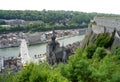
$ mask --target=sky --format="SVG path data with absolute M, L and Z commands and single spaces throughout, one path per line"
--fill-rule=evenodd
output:
M 5 10 L 44 10 L 42 9 L 51 10 L 65 10 L 74 11 L 89 12 L 107 13 L 112 14 L 120 14 L 120 0 L 0 0 L 0 9 Z

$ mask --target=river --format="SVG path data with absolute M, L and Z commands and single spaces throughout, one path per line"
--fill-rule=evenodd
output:
M 32 58 L 36 53 L 36 55 L 40 54 L 44 54 L 46 51 L 46 47 L 47 43 L 43 44 L 39 44 L 30 46 L 28 46 L 29 53 Z M 9 57 L 14 56 L 18 56 L 19 54 L 19 52 L 20 48 L 18 47 L 11 47 L 13 48 L 8 48 L 0 49 L 0 56 Z M 69 44 L 71 44 L 75 42 L 80 41 L 84 38 L 84 35 L 79 35 L 71 37 L 70 37 L 59 40 L 58 41 L 62 47 L 63 44 L 65 46 Z

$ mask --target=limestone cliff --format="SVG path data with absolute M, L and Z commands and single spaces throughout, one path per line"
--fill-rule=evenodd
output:
M 95 17 L 90 23 L 90 24 L 86 32 L 84 40 L 82 42 L 82 46 L 81 44 L 82 49 L 85 49 L 88 44 L 96 44 L 96 38 L 97 40 L 99 35 L 100 36 L 102 34 L 107 33 L 110 38 L 110 39 L 112 43 L 110 44 L 108 44 L 110 49 L 113 50 L 116 46 L 120 46 L 120 18 L 110 17 Z

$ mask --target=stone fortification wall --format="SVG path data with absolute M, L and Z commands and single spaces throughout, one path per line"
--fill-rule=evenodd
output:
M 112 44 L 111 48 L 112 52 L 116 46 L 120 46 L 119 42 L 120 44 L 120 18 L 112 17 L 95 17 L 94 20 L 96 24 L 94 25 L 92 25 L 92 31 L 97 34 L 103 33 L 106 32 L 110 33 L 110 34 L 114 32 L 114 31 L 116 27 L 116 32 L 114 38 L 113 44 Z
M 97 34 L 104 33 L 104 27 L 102 26 L 93 25 L 92 27 L 92 31 Z
M 101 26 L 97 25 L 93 25 L 92 27 L 92 31 L 97 34 L 104 33 L 105 32 L 112 33 L 114 30 L 114 28 L 112 28 Z
M 114 17 L 95 17 L 94 20 L 96 22 L 97 26 L 103 26 L 107 28 L 107 27 L 110 28 L 117 28 L 115 29 L 120 30 L 120 18 Z
M 120 46 L 120 37 L 118 32 L 115 33 L 115 34 L 113 43 L 111 48 L 112 52 L 116 46 L 117 47 Z
M 111 48 L 112 52 L 116 46 L 120 46 L 120 18 L 111 17 L 107 18 L 109 17 L 95 17 L 93 22 L 92 20 L 91 23 L 91 24 L 88 28 L 86 32 L 86 34 L 84 40 L 82 42 L 82 46 L 81 44 L 82 49 L 83 49 L 87 48 L 85 47 L 92 43 L 94 43 L 100 33 L 101 34 L 107 32 L 110 36 L 110 37 L 114 38 Z

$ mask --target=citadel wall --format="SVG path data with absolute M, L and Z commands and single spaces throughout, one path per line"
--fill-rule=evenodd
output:
M 119 42 L 120 44 L 120 32 L 119 34 L 120 30 L 120 18 L 114 17 L 95 17 L 94 20 L 96 24 L 94 25 L 92 25 L 92 29 L 93 33 L 98 34 L 102 33 L 107 32 L 111 34 L 113 33 L 116 28 L 116 31 L 114 37 L 113 36 L 114 40 L 113 43 L 111 47 L 111 51 L 112 49 L 113 51 L 116 46 L 120 46 Z
M 93 25 L 92 27 L 92 31 L 97 34 L 104 33 L 104 27 L 102 26 Z
M 112 29 L 117 28 L 115 29 L 120 30 L 120 18 L 114 17 L 95 17 L 94 20 L 96 22 L 97 26 L 102 26 L 110 28 L 114 28 Z

